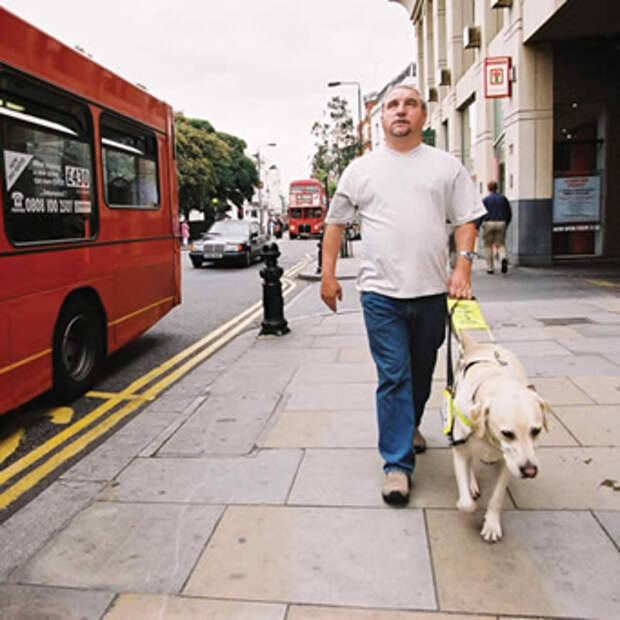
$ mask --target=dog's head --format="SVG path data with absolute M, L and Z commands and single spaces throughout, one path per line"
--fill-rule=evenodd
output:
M 476 435 L 480 438 L 489 437 L 499 444 L 509 471 L 514 477 L 532 478 L 537 475 L 539 464 L 535 452 L 536 440 L 543 429 L 547 430 L 547 415 L 549 406 L 537 393 L 516 381 L 503 381 L 470 408 L 470 418 Z

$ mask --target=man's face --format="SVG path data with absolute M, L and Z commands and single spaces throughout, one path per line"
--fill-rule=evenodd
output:
M 383 128 L 385 133 L 397 138 L 401 137 L 405 137 L 413 133 L 419 133 L 426 122 L 426 114 L 423 109 L 419 97 L 416 92 L 408 88 L 395 88 L 388 96 L 384 104 L 382 117 L 383 121 Z

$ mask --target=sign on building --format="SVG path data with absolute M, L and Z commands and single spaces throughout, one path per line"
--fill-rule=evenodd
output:
M 486 57 L 484 63 L 484 75 L 485 79 L 484 86 L 485 98 L 495 98 L 510 97 L 511 91 L 510 73 L 511 63 L 511 58 L 506 55 L 501 57 Z
M 586 176 L 555 177 L 554 182 L 553 209 L 553 223 L 600 222 L 600 206 L 601 202 L 600 181 L 600 175 Z

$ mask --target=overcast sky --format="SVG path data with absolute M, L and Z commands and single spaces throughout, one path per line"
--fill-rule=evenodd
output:
M 328 99 L 336 93 L 348 97 L 353 115 L 357 115 L 357 91 L 355 86 L 327 89 L 326 82 L 334 80 L 360 81 L 363 94 L 380 89 L 413 59 L 413 31 L 405 10 L 399 4 L 385 0 L 139 0 L 105 0 L 99 3 L 73 0 L 3 0 L 2 5 L 68 45 L 81 45 L 95 60 L 125 78 L 146 85 L 149 91 L 188 116 L 208 119 L 217 129 L 234 134 L 248 142 L 248 153 L 255 153 L 258 146 L 267 165 L 275 164 L 281 169 L 283 194 L 292 179 L 308 176 L 313 143 L 310 131 L 313 122 L 320 119 Z M 276 148 L 260 146 L 276 141 Z

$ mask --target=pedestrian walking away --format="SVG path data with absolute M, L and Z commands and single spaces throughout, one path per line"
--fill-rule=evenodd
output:
M 187 247 L 188 245 L 189 238 L 190 234 L 190 230 L 188 222 L 185 219 L 181 224 L 181 233 L 182 237 L 183 247 Z
M 467 170 L 447 152 L 422 144 L 422 130 L 427 118 L 426 103 L 413 84 L 404 83 L 394 87 L 384 99 L 381 116 L 387 144 L 351 162 L 342 175 L 327 215 L 323 246 L 321 296 L 325 304 L 335 312 L 343 292 L 334 274 L 343 229 L 358 207 L 362 234 L 362 255 L 357 280 L 370 350 L 377 369 L 376 405 L 379 434 L 378 448 L 384 462 L 385 480 L 382 495 L 387 504 L 407 503 L 409 496 L 416 451 L 423 452 L 426 443 L 418 429 L 430 391 L 437 352 L 445 337 L 446 294 L 458 298 L 472 298 L 470 276 L 476 230 L 474 221 L 486 212 Z M 449 233 L 447 221 L 453 226 L 457 257 L 451 275 L 447 274 Z
M 510 204 L 506 197 L 498 191 L 498 185 L 496 181 L 490 181 L 487 186 L 490 193 L 483 199 L 483 203 L 488 213 L 482 218 L 483 224 L 483 239 L 487 269 L 487 273 L 494 274 L 494 246 L 497 251 L 500 261 L 502 274 L 507 272 L 508 262 L 505 244 L 506 232 L 508 226 L 511 220 L 512 214 Z

